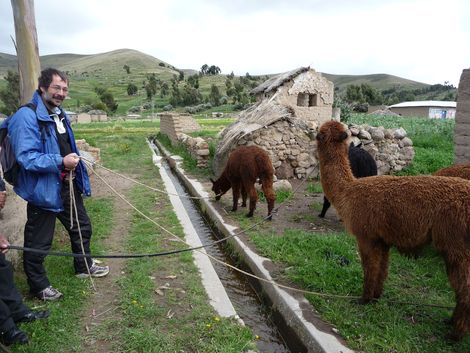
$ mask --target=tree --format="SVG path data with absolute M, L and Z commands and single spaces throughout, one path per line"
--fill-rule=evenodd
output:
M 14 17 L 17 57 L 18 63 L 20 95 L 20 102 L 24 104 L 28 102 L 36 89 L 38 84 L 37 79 L 40 72 L 40 66 L 38 44 L 35 19 L 34 4 L 33 0 L 12 0 L 11 3 Z
M 134 84 L 133 83 L 129 83 L 127 87 L 127 93 L 129 96 L 136 95 L 138 91 L 138 87 Z
M 118 104 L 114 99 L 114 98 L 111 92 L 107 91 L 105 91 L 100 97 L 100 99 L 106 106 L 109 112 L 113 113 L 117 110 L 118 106 Z
M 179 72 L 179 76 L 178 79 L 179 81 L 183 81 L 184 79 L 184 72 L 181 70 L 177 71 Z
M 359 85 L 348 85 L 346 91 L 346 101 L 349 103 L 355 103 L 353 102 L 361 103 L 365 101 L 362 93 L 361 88 Z
M 18 109 L 21 104 L 20 95 L 20 84 L 19 73 L 15 72 L 9 70 L 4 78 L 7 82 L 6 88 L 0 91 L 0 99 L 4 102 L 4 106 L 2 109 L 5 113 L 9 115 L 13 113 Z
M 197 89 L 199 88 L 199 76 L 196 74 L 189 76 L 187 80 L 189 84 L 193 87 Z
M 207 64 L 205 64 L 201 66 L 201 70 L 200 71 L 201 75 L 205 75 L 206 74 L 209 67 Z
M 202 100 L 202 96 L 198 90 L 188 84 L 185 84 L 182 91 L 180 104 L 185 105 L 183 106 L 194 105 L 199 104 Z M 170 104 L 172 104 L 171 102 L 170 100 Z
M 125 73 L 130 74 L 130 68 L 126 63 L 123 67 L 123 69 L 127 72 Z
M 111 92 L 110 92 L 106 89 L 102 87 L 95 87 L 94 90 L 103 104 L 106 106 L 108 112 L 114 113 L 117 109 L 119 104 L 115 101 L 113 96 Z
M 212 84 L 211 89 L 209 96 L 209 102 L 214 106 L 219 106 L 220 104 L 221 95 L 218 87 L 214 84 Z
M 207 69 L 206 73 L 209 75 L 218 75 L 221 71 L 221 70 L 218 66 L 212 65 Z
M 169 93 L 169 86 L 167 82 L 163 82 L 161 85 L 160 97 L 162 98 L 168 95 Z

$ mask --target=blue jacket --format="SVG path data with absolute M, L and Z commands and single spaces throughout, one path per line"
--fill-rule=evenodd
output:
M 31 101 L 36 107 L 36 112 L 27 107 L 20 108 L 12 117 L 8 126 L 8 133 L 10 142 L 13 147 L 16 159 L 21 166 L 17 183 L 13 190 L 23 199 L 38 207 L 55 212 L 62 212 L 64 207 L 61 197 L 62 182 L 60 177 L 62 169 L 62 158 L 56 133 L 54 120 L 50 117 L 47 109 L 43 102 L 39 93 L 35 92 Z M 87 196 L 91 195 L 90 182 L 84 162 L 80 161 L 76 169 L 76 185 L 79 191 Z M 66 116 L 64 121 L 70 140 L 72 151 L 78 154 L 78 152 L 68 116 Z M 44 122 L 44 129 L 39 125 L 39 120 Z

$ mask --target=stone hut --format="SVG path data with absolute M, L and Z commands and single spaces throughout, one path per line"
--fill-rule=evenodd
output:
M 313 153 L 316 143 L 312 137 L 320 124 L 331 119 L 334 89 L 333 84 L 314 70 L 309 68 L 301 68 L 272 77 L 251 91 L 258 101 L 248 109 L 239 114 L 238 120 L 222 131 L 213 164 L 215 177 L 220 175 L 226 163 L 229 154 L 237 145 L 258 145 L 269 152 L 278 178 L 302 178 L 308 175 L 314 177 L 318 175 L 318 163 Z
M 470 68 L 468 69 L 464 69 L 461 75 L 458 90 L 457 106 L 456 110 L 454 134 L 455 154 L 454 163 L 457 164 L 470 163 Z
M 332 119 L 333 84 L 311 69 L 301 68 L 270 78 L 251 92 L 257 96 L 257 102 L 248 109 L 240 113 L 237 121 L 224 129 L 219 136 L 220 140 L 214 157 L 213 166 L 214 175 L 218 177 L 222 172 L 230 152 L 239 145 L 257 145 L 265 149 L 270 155 L 277 178 L 281 179 L 315 177 L 320 173 L 316 154 L 316 144 L 315 137 L 319 126 L 324 122 Z M 399 171 L 411 163 L 414 156 L 412 142 L 406 135 L 406 131 L 401 128 L 395 129 L 374 128 L 367 126 L 349 126 L 352 140 L 356 145 L 360 144 L 373 155 L 377 162 L 380 174 L 387 174 Z

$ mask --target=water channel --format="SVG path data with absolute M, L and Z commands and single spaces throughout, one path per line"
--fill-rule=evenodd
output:
M 257 348 L 263 353 L 289 353 L 291 352 L 275 324 L 272 315 L 266 306 L 262 302 L 257 293 L 246 277 L 242 274 L 218 263 L 213 261 L 213 265 L 217 274 L 221 281 L 238 315 L 259 339 L 257 341 Z M 208 244 L 217 240 L 216 231 L 210 227 L 210 222 L 207 222 L 201 214 L 197 205 L 193 200 L 185 197 L 181 197 L 181 201 L 203 245 Z M 214 246 L 205 247 L 207 253 L 220 260 L 234 265 L 234 260 L 227 255 L 223 243 L 219 243 Z M 178 178 L 164 161 L 162 165 L 179 195 L 188 196 L 187 192 Z M 154 150 L 157 155 L 160 155 L 159 149 L 154 146 Z

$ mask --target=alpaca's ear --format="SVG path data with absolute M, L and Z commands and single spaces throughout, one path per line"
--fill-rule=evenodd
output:
M 340 138 L 339 140 L 342 141 L 346 140 L 348 137 L 348 133 L 345 131 L 341 133 Z

